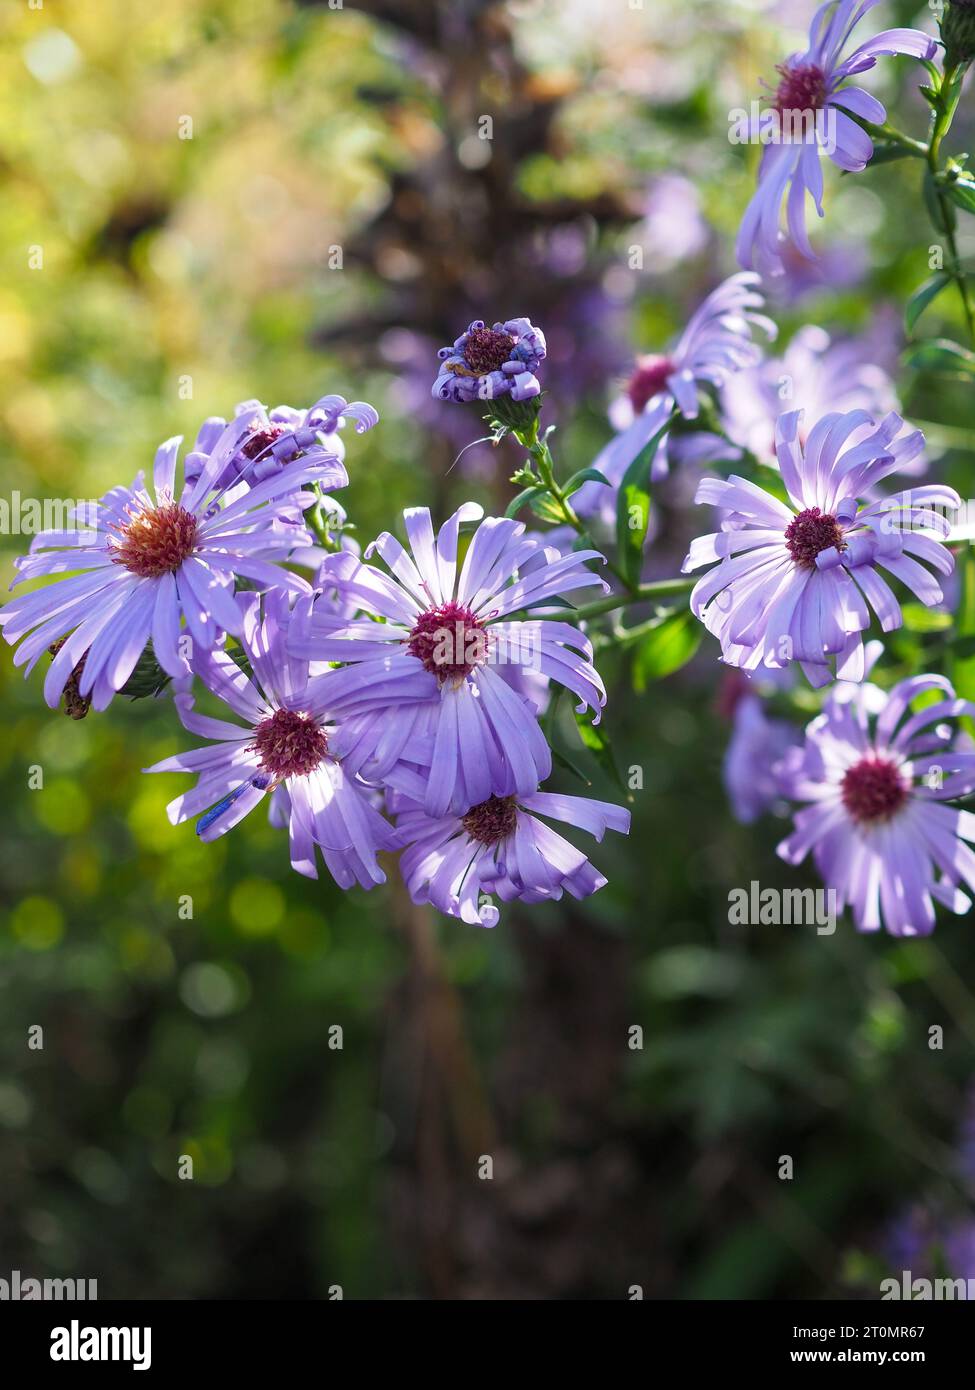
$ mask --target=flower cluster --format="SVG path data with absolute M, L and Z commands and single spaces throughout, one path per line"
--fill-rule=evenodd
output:
M 324 495 L 348 483 L 338 426 L 347 418 L 362 432 L 379 420 L 372 406 L 329 395 L 306 412 L 245 402 L 230 422 L 210 418 L 201 428 L 176 485 L 179 438 L 159 447 L 150 492 L 142 476 L 104 496 L 87 529 L 41 534 L 18 565 L 19 580 L 59 575 L 57 582 L 8 603 L 0 614 L 3 633 L 28 671 L 51 650 L 44 695 L 53 708 L 63 695 L 72 714 L 104 709 L 147 659 L 156 665 L 160 685 L 176 677 L 174 704 L 185 729 L 211 742 L 161 761 L 148 771 L 196 773 L 197 785 L 169 804 L 173 824 L 198 817 L 197 832 L 207 842 L 229 831 L 267 796 L 272 823 L 288 829 L 292 867 L 316 878 L 319 857 L 340 887 L 369 887 L 386 880 L 378 855 L 411 847 L 403 871 L 415 899 L 470 921 L 492 926 L 499 916 L 490 896 L 531 901 L 589 894 L 606 883 L 579 852 L 532 813 L 569 821 L 601 838 L 607 827 L 626 832 L 630 814 L 616 806 L 540 791 L 553 759 L 527 688 L 532 681 L 564 686 L 597 721 L 606 697 L 588 638 L 571 622 L 556 620 L 566 593 L 609 588 L 595 569 L 604 558 L 591 548 L 562 557 L 513 519 L 485 517 L 479 505 L 465 504 L 436 533 L 427 508 L 408 509 L 403 518 L 408 549 L 386 532 L 361 557 L 328 529 L 343 512 L 323 507 Z M 224 706 L 233 719 L 213 717 L 196 707 L 199 685 Z M 305 563 L 317 557 L 314 584 L 295 573 L 285 562 Z M 508 325 L 529 336 L 538 357 L 543 339 L 521 319 Z M 525 396 L 527 384 L 514 375 L 510 384 Z
M 827 0 L 813 16 L 808 49 L 785 60 L 771 105 L 778 138 L 765 144 L 757 186 L 737 238 L 741 270 L 710 290 L 674 341 L 643 353 L 608 415 L 615 432 L 590 465 L 561 480 L 541 418 L 545 335 L 525 316 L 474 323 L 439 355 L 433 398 L 481 409 L 495 443 L 515 441 L 525 453 L 511 480 L 521 488 L 502 517 L 466 501 L 438 529 L 428 507 L 406 509 L 399 537 L 385 531 L 361 551 L 333 494 L 348 483 L 341 426 L 367 431 L 379 422 L 373 406 L 329 394 L 304 411 L 249 401 L 201 426 L 177 484 L 179 438 L 159 447 L 151 477 L 109 491 L 85 525 L 37 536 L 16 580 L 54 579 L 2 608 L 0 628 L 28 672 L 49 652 L 44 698 L 79 718 L 123 694 L 157 693 L 171 680 L 182 725 L 210 742 L 149 769 L 197 774 L 198 782 L 168 807 L 173 822 L 194 818 L 204 841 L 223 835 L 267 796 L 272 823 L 288 830 L 293 869 L 314 878 L 320 859 L 342 887 L 383 882 L 382 853 L 396 853 L 411 897 L 467 922 L 494 925 L 500 902 L 588 896 L 606 880 L 549 820 L 601 837 L 630 827 L 626 809 L 548 789 L 557 703 L 568 693 L 587 742 L 613 764 L 599 719 L 607 694 L 593 659 L 599 647 L 656 645 L 636 666 L 669 674 L 696 649 L 695 617 L 717 641 L 734 698 L 734 728 L 723 770 L 734 813 L 745 822 L 789 801 L 806 803 L 778 852 L 793 865 L 809 855 L 861 929 L 923 934 L 934 929 L 934 903 L 965 912 L 975 881 L 975 816 L 950 804 L 975 792 L 975 747 L 958 720 L 975 714 L 943 676 L 921 670 L 868 681 L 888 635 L 905 623 L 904 594 L 932 632 L 951 624 L 945 587 L 967 528 L 951 525 L 961 499 L 946 484 L 911 481 L 929 468 L 923 436 L 902 417 L 885 350 L 866 338 L 835 341 L 815 324 L 799 328 L 779 359 L 766 359 L 762 342 L 776 337 L 759 273 L 780 273 L 784 257 L 814 258 L 804 225 L 807 193 L 822 212 L 822 151 L 845 172 L 862 171 L 882 139 L 885 155 L 924 154 L 929 197 L 954 259 L 914 298 L 909 326 L 948 282 L 957 285 L 975 340 L 975 315 L 944 200 L 974 198 L 961 158 L 940 169 L 938 150 L 958 102 L 969 29 L 959 0 L 949 14 L 944 73 L 933 66 L 936 42 L 914 29 L 885 30 L 848 52 L 851 35 L 876 0 Z M 893 53 L 925 63 L 933 122 L 927 146 L 889 127 L 881 102 L 849 81 Z M 718 509 L 713 531 L 692 539 L 682 569 L 699 579 L 654 577 L 671 538 L 651 511 L 651 494 L 670 472 L 666 504 L 694 501 Z M 763 704 L 763 683 L 783 699 L 821 708 L 804 731 Z M 970 352 L 940 341 L 924 357 L 972 370 Z M 227 707 L 233 720 L 199 711 L 200 688 Z M 647 619 L 627 628 L 617 610 L 650 605 Z M 516 519 L 523 507 L 551 529 L 544 535 Z M 689 609 L 657 604 L 689 591 Z M 668 551 L 683 554 L 691 528 Z M 874 336 L 891 337 L 878 314 Z

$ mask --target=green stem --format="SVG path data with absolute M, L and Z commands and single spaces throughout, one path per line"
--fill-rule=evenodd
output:
M 634 586 L 627 593 L 609 595 L 605 598 L 579 607 L 574 610 L 573 617 L 578 620 L 596 617 L 634 603 L 652 600 L 674 594 L 685 593 L 694 586 L 697 580 L 693 578 L 676 578 L 664 580 L 654 581 Z
M 934 190 L 941 212 L 941 219 L 951 259 L 951 274 L 957 285 L 970 340 L 975 344 L 975 313 L 965 273 L 961 263 L 953 226 L 954 209 L 950 199 L 939 183 L 941 144 L 951 125 L 961 95 L 962 81 L 954 82 L 960 65 L 954 64 L 945 68 L 939 91 L 939 103 L 933 114 L 931 134 L 926 149 L 926 156 Z M 945 94 L 954 86 L 954 92 L 946 98 Z
M 514 431 L 516 436 L 532 457 L 542 482 L 558 505 L 564 521 L 581 536 L 587 536 L 585 527 L 557 482 L 554 472 L 555 463 L 546 439 L 538 437 L 538 420 L 536 416 L 529 429 Z M 632 596 L 636 594 L 636 588 L 607 556 L 607 567 Z
M 329 532 L 321 511 L 320 501 L 316 501 L 312 506 L 305 511 L 304 518 L 314 532 L 322 547 L 331 553 L 338 549 Z M 312 483 L 312 489 L 320 500 L 322 495 L 319 483 Z
M 547 440 L 538 438 L 538 422 L 536 418 L 527 437 L 518 436 L 533 458 L 543 482 L 559 506 L 567 523 L 580 533 L 585 529 L 554 477 L 554 461 Z
M 928 158 L 928 146 L 923 142 L 915 139 L 886 123 L 882 125 L 871 125 L 869 132 L 900 146 L 914 156 L 924 159 Z

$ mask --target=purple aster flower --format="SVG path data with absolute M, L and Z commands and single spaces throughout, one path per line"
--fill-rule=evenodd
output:
M 536 374 L 546 355 L 545 336 L 526 318 L 515 318 L 488 328 L 482 320 L 475 320 L 452 346 L 439 349 L 440 369 L 431 393 L 435 398 L 459 402 L 488 401 L 510 394 L 514 401 L 523 401 L 539 395 L 541 387 Z
M 975 814 L 946 803 L 975 791 L 975 752 L 970 738 L 952 721 L 975 714 L 975 704 L 957 698 L 946 677 L 922 674 L 899 682 L 888 694 L 871 685 L 840 685 L 828 696 L 822 712 L 807 726 L 804 746 L 783 764 L 783 786 L 789 798 L 809 803 L 794 816 L 794 832 L 779 845 L 778 854 L 793 866 L 800 863 L 810 851 L 825 885 L 836 891 L 840 910 L 850 905 L 859 931 L 886 930 L 897 936 L 929 934 L 935 927 L 934 899 L 958 914 L 968 911 L 972 901 L 961 889 L 961 881 L 975 889 Z M 918 698 L 935 701 L 914 713 Z
M 942 485 L 926 486 L 864 504 L 878 482 L 921 453 L 924 441 L 920 431 L 902 434 L 903 419 L 892 412 L 863 439 L 862 426 L 873 423 L 864 411 L 824 415 L 810 431 L 804 446 L 800 441 L 801 411 L 782 415 L 776 425 L 777 456 L 788 503 L 739 476 L 701 481 L 695 501 L 726 509 L 720 532 L 695 539 L 682 569 L 686 572 L 717 560 L 719 564 L 698 582 L 691 595 L 691 609 L 721 642 L 723 661 L 749 671 L 783 667 L 797 660 L 814 686 L 828 684 L 834 657 L 839 679 L 862 680 L 864 671 L 863 633 L 874 609 L 885 632 L 902 625 L 901 607 L 879 570 L 898 578 L 927 607 L 942 602 L 943 592 L 924 564 L 947 576 L 953 570 L 953 557 L 941 542 L 950 529 L 947 517 L 931 507 L 956 508 L 961 504 L 955 491 Z
M 608 882 L 577 848 L 538 818 L 543 815 L 585 830 L 601 841 L 607 828 L 628 834 L 630 812 L 613 804 L 580 797 L 537 791 L 528 795 L 491 796 L 462 815 L 433 818 L 409 798 L 400 798 L 397 827 L 409 846 L 401 856 L 400 867 L 414 903 L 431 903 L 441 911 L 475 925 L 494 927 L 500 916 L 490 897 L 529 902 L 560 899 L 565 891 L 579 900 L 595 892 Z
M 159 666 L 173 678 L 187 673 L 186 638 L 200 651 L 215 647 L 223 631 L 238 633 L 241 615 L 233 600 L 235 575 L 262 586 L 310 593 L 307 582 L 270 562 L 271 555 L 285 555 L 297 544 L 310 545 L 312 538 L 301 526 L 301 514 L 316 498 L 298 489 L 312 478 L 321 488 L 343 486 L 347 478 L 341 462 L 298 464 L 270 476 L 230 500 L 213 486 L 250 432 L 257 411 L 243 413 L 225 428 L 196 479 L 185 483 L 178 496 L 174 488 L 179 436 L 161 445 L 155 457 L 152 495 L 141 472 L 130 487 L 116 487 L 101 499 L 89 529 L 42 532 L 34 538 L 29 555 L 18 560 L 19 581 L 52 575 L 67 576 L 40 590 L 11 600 L 0 612 L 0 626 L 11 645 L 23 640 L 13 660 L 29 672 L 46 649 L 58 646 L 44 683 L 45 700 L 53 709 L 66 685 L 97 710 L 103 710 L 127 681 L 150 638 Z
M 771 320 L 756 312 L 765 302 L 754 287 L 760 282 L 757 274 L 740 272 L 720 284 L 695 311 L 675 347 L 668 354 L 640 357 L 622 396 L 611 406 L 610 419 L 620 432 L 604 447 L 593 464 L 614 486 L 619 484 L 629 466 L 677 408 L 688 421 L 698 418 L 701 387 L 721 387 L 732 373 L 754 366 L 761 360 L 762 350 L 751 338 L 752 329 L 760 328 L 772 339 L 777 331 Z M 610 505 L 605 485 L 590 481 L 573 496 L 573 506 L 582 516 L 598 513 Z M 669 470 L 667 438 L 658 446 L 651 475 L 656 481 Z
M 430 770 L 424 803 L 428 814 L 462 813 L 493 795 L 532 794 L 551 769 L 551 754 L 529 701 L 500 672 L 509 665 L 524 666 L 565 686 L 597 714 L 606 697 L 602 682 L 592 664 L 592 644 L 573 626 L 544 616 L 522 621 L 509 615 L 556 610 L 552 601 L 566 591 L 607 584 L 586 565 L 604 558 L 591 549 L 560 556 L 539 546 L 521 523 L 496 517 L 483 520 L 472 537 L 458 574 L 457 552 L 460 523 L 482 518 L 482 508 L 470 502 L 456 511 L 435 536 L 428 508 L 414 508 L 403 513 L 410 551 L 385 532 L 364 553 L 378 553 L 391 574 L 346 554 L 330 556 L 321 569 L 340 594 L 356 599 L 364 618 L 349 623 L 309 603 L 299 604 L 291 640 L 295 655 L 314 661 L 349 663 L 340 674 L 350 691 L 361 691 L 382 680 L 392 689 L 401 680 L 405 692 L 420 680 L 426 698 L 416 706 L 397 700 L 346 727 L 346 735 L 358 758 L 368 760 L 374 777 L 386 777 L 403 759 Z
M 761 697 L 747 690 L 736 700 L 733 718 L 733 731 L 723 761 L 723 780 L 735 819 L 744 824 L 750 824 L 771 808 L 782 796 L 779 766 L 783 757 L 801 738 L 800 731 L 786 721 L 769 718 Z
M 242 723 L 212 718 L 195 711 L 192 696 L 177 696 L 175 703 L 185 728 L 214 742 L 163 760 L 145 771 L 197 773 L 197 786 L 173 800 L 166 810 L 173 825 L 198 815 L 197 834 L 209 842 L 228 832 L 268 794 L 274 798 L 274 822 L 288 825 L 292 868 L 308 877 L 317 878 L 316 846 L 335 881 L 345 889 L 357 882 L 367 889 L 386 880 L 376 858 L 379 849 L 397 849 L 402 841 L 372 803 L 373 793 L 335 753 L 336 727 L 346 710 L 385 696 L 379 685 L 352 704 L 348 697 L 332 699 L 333 686 L 327 674 L 310 681 L 308 664 L 291 657 L 285 648 L 289 619 L 287 596 L 278 591 L 264 597 L 251 592 L 238 596 L 240 642 L 253 674 L 251 679 L 227 651 L 202 651 L 193 658 L 193 671 Z
M 871 417 L 882 417 L 901 408 L 889 373 L 876 359 L 876 345 L 869 339 L 853 338 L 834 341 L 819 327 L 808 325 L 798 330 L 781 358 L 768 359 L 756 367 L 732 376 L 723 387 L 721 398 L 722 415 L 727 432 L 736 443 L 750 450 L 762 463 L 777 469 L 775 425 L 783 409 L 802 410 L 806 421 L 814 421 L 831 412 L 848 412 L 857 408 Z M 923 472 L 927 465 L 923 453 L 900 470 L 913 474 Z M 868 421 L 850 436 L 851 445 L 866 437 L 871 427 Z
M 257 483 L 300 458 L 304 467 L 320 466 L 329 478 L 333 478 L 346 453 L 339 430 L 346 419 L 353 420 L 357 433 L 364 433 L 378 422 L 379 416 L 373 407 L 364 402 L 347 402 L 343 396 L 331 395 L 322 398 L 306 411 L 280 405 L 269 412 L 259 401 L 248 401 L 236 405 L 235 417 L 245 416 L 249 423 L 248 431 L 237 449 L 211 484 L 215 488 L 228 488 L 238 481 Z M 221 417 L 209 417 L 200 427 L 192 451 L 187 454 L 184 465 L 185 478 L 189 481 L 195 480 L 205 467 L 211 451 L 223 437 L 228 423 Z M 332 481 L 331 488 L 346 485 Z
M 752 135 L 765 137 L 757 187 L 745 213 L 737 239 L 737 254 L 740 265 L 776 275 L 783 273 L 781 211 L 784 200 L 789 235 L 803 257 L 815 259 L 805 225 L 806 195 L 811 195 L 819 215 L 823 217 L 821 148 L 842 171 L 861 172 L 873 155 L 873 142 L 852 115 L 877 125 L 887 121 L 883 104 L 862 88 L 845 85 L 848 79 L 873 68 L 879 56 L 901 54 L 924 60 L 933 59 L 938 47 L 932 38 L 914 29 L 892 29 L 877 34 L 844 58 L 843 52 L 854 28 L 878 0 L 828 0 L 815 13 L 810 28 L 808 50 L 791 55 L 778 69 L 780 76 L 770 110 L 763 112 Z

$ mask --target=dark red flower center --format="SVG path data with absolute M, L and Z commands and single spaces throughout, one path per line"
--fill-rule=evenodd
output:
M 516 341 L 510 334 L 486 328 L 473 329 L 468 335 L 463 351 L 464 358 L 470 367 L 476 374 L 481 375 L 499 370 L 509 360 Z
M 786 545 L 796 566 L 805 569 L 813 568 L 818 554 L 824 550 L 834 547 L 845 550 L 842 529 L 836 517 L 829 513 L 823 513 L 818 506 L 799 512 L 784 532 Z
M 487 800 L 472 808 L 462 819 L 462 826 L 472 838 L 482 844 L 491 846 L 506 838 L 515 830 L 517 819 L 516 797 L 512 796 L 502 798 L 492 795 Z
M 626 387 L 626 391 L 635 413 L 642 413 L 650 399 L 666 388 L 667 379 L 675 369 L 674 361 L 666 356 L 645 356 L 637 359 L 637 365 Z
M 815 64 L 791 66 L 784 64 L 777 67 L 780 79 L 772 104 L 781 113 L 788 112 L 819 111 L 824 105 L 828 94 L 826 80 L 823 70 Z
M 256 727 L 253 746 L 260 756 L 262 767 L 277 780 L 288 777 L 305 775 L 313 771 L 328 755 L 328 741 L 324 731 L 309 715 L 285 709 L 279 709 Z
M 193 551 L 196 540 L 198 522 L 194 515 L 175 503 L 151 507 L 138 514 L 120 531 L 114 546 L 113 562 L 121 565 L 131 572 L 141 577 L 157 578 L 176 571 Z
M 279 438 L 288 431 L 284 425 L 272 425 L 267 428 L 256 430 L 249 436 L 241 447 L 239 452 L 251 460 L 256 460 Z
M 423 665 L 443 683 L 449 680 L 459 682 L 487 659 L 489 644 L 488 632 L 472 612 L 453 600 L 421 614 L 408 639 L 408 649 Z
M 869 755 L 850 767 L 844 775 L 841 786 L 843 804 L 852 820 L 859 824 L 868 825 L 888 820 L 901 808 L 908 798 L 909 789 L 898 768 L 888 760 Z

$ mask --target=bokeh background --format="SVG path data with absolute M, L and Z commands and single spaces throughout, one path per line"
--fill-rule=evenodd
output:
M 163 814 L 182 781 L 140 772 L 186 742 L 166 698 L 116 703 L 78 723 L 44 707 L 39 686 L 0 661 L 0 1275 L 97 1277 L 100 1295 L 177 1298 L 315 1297 L 540 1298 L 748 1298 L 875 1296 L 885 1273 L 934 1261 L 945 1230 L 969 1239 L 973 1258 L 975 947 L 971 921 L 943 916 L 933 941 L 901 943 L 805 928 L 729 926 L 728 891 L 740 885 L 803 886 L 773 855 L 782 823 L 735 824 L 720 782 L 728 727 L 714 645 L 676 675 L 648 684 L 628 654 L 603 660 L 617 763 L 644 770 L 630 839 L 594 852 L 611 885 L 588 902 L 507 909 L 497 930 L 483 933 L 412 907 L 399 887 L 347 894 L 290 873 L 284 840 L 256 815 L 211 847 Z M 365 539 L 391 524 L 403 504 L 506 506 L 516 453 L 481 442 L 478 414 L 430 400 L 436 350 L 476 318 L 528 314 L 548 332 L 547 405 L 565 467 L 584 467 L 607 437 L 606 406 L 635 351 L 657 351 L 732 264 L 732 238 L 752 185 L 754 154 L 727 141 L 728 109 L 747 104 L 801 40 L 814 4 L 735 0 L 412 0 L 332 6 L 271 0 L 70 0 L 0 6 L 0 359 L 1 495 L 91 498 L 147 464 L 158 442 L 250 397 L 304 406 L 328 390 L 377 404 L 381 427 L 349 442 L 350 489 L 342 498 Z M 896 164 L 831 182 L 820 269 L 797 265 L 772 299 L 784 343 L 802 322 L 872 336 L 892 372 L 902 343 L 899 307 L 927 273 L 929 233 L 910 168 Z M 899 372 L 907 415 L 927 422 L 936 464 L 970 497 L 974 409 L 962 387 Z M 889 62 L 870 79 L 906 128 L 924 130 L 915 69 Z M 602 797 L 619 795 L 603 769 L 566 743 Z M 931 311 L 932 327 L 961 335 L 948 294 Z M 885 7 L 889 22 L 933 21 L 910 3 Z M 664 497 L 659 571 L 674 573 Z M 4 586 L 22 540 L 0 536 Z M 178 1155 L 194 1157 L 193 1181 L 177 1178 Z M 478 1178 L 478 1156 L 493 1156 L 494 1179 Z

